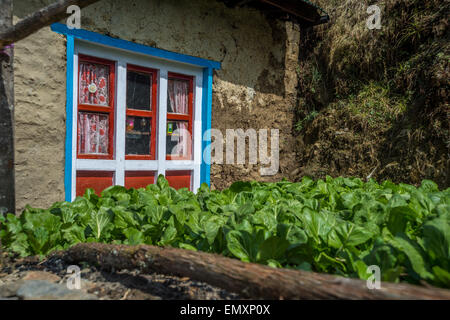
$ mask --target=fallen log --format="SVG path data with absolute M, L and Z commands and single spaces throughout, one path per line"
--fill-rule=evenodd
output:
M 214 254 L 171 248 L 164 248 L 145 245 L 133 246 L 91 243 L 87 244 L 79 244 L 62 253 L 62 259 L 73 264 L 84 262 L 96 265 L 105 270 L 138 269 L 149 274 L 154 272 L 169 275 L 174 275 L 208 283 L 226 290 L 240 294 L 243 298 L 260 299 L 446 299 L 450 299 L 450 290 L 435 288 L 428 288 L 406 284 L 381 283 L 381 289 L 368 289 L 365 281 L 303 271 L 273 268 L 258 264 L 248 263 Z

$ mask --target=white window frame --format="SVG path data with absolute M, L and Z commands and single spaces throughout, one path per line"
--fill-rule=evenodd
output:
M 191 190 L 195 192 L 200 186 L 200 169 L 202 161 L 202 112 L 203 68 L 167 60 L 133 52 L 96 44 L 81 40 L 75 39 L 73 66 L 73 93 L 72 146 L 72 202 L 76 197 L 76 179 L 77 171 L 105 171 L 114 172 L 113 185 L 125 185 L 125 171 L 156 171 L 155 181 L 159 174 L 165 175 L 167 171 L 191 171 Z M 115 123 L 114 138 L 114 160 L 89 159 L 77 159 L 78 77 L 79 54 L 110 60 L 116 63 L 114 119 Z M 125 160 L 126 99 L 127 64 L 135 65 L 158 70 L 156 148 L 156 160 Z M 193 160 L 166 160 L 167 93 L 168 72 L 192 76 L 194 80 L 193 99 L 192 141 L 193 145 Z

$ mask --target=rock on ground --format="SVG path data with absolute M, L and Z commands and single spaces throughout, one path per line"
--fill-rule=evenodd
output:
M 85 265 L 79 265 L 81 278 L 81 288 L 77 290 L 70 290 L 67 285 L 68 281 L 73 274 L 68 272 L 68 265 L 60 259 L 53 257 L 40 261 L 38 257 L 32 257 L 16 260 L 4 257 L 4 261 L 0 266 L 0 300 L 124 300 L 159 300 L 164 299 L 171 300 L 220 300 L 241 299 L 238 295 L 213 286 L 186 278 L 156 274 L 143 274 L 136 270 L 124 270 L 113 272 L 107 272 L 93 266 Z

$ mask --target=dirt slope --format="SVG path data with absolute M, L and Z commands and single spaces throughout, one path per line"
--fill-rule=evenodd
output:
M 397 182 L 419 184 L 422 179 L 433 179 L 442 188 L 450 187 L 450 153 L 449 64 L 450 50 L 448 20 L 450 1 L 388 0 L 375 2 L 381 9 L 381 29 L 369 30 L 366 25 L 369 15 L 365 10 L 375 1 L 347 0 L 317 1 L 331 15 L 331 23 L 302 32 L 301 56 L 298 70 L 300 77 L 299 95 L 300 103 L 296 110 L 296 125 L 293 133 L 297 138 L 297 156 L 299 169 L 292 173 L 292 179 L 299 179 L 304 175 L 321 178 L 328 174 L 332 176 L 358 176 L 362 178 L 370 176 L 380 181 L 387 179 Z

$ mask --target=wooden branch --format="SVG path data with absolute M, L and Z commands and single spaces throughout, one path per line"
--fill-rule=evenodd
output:
M 60 0 L 29 15 L 15 25 L 5 30 L 0 33 L 0 50 L 6 46 L 21 40 L 42 28 L 51 24 L 59 21 L 67 17 L 68 15 L 66 11 L 69 6 L 76 5 L 81 9 L 100 0 Z
M 134 269 L 140 269 L 144 272 L 151 273 L 153 272 L 190 278 L 194 280 L 205 282 L 232 292 L 239 293 L 243 298 L 261 299 L 450 299 L 450 290 L 422 287 L 405 284 L 381 283 L 381 289 L 368 289 L 365 281 L 303 271 L 270 268 L 259 264 L 247 263 L 213 254 L 170 248 L 164 248 L 144 245 L 138 246 L 110 245 L 92 243 L 88 244 L 79 244 L 62 253 L 62 257 L 66 262 L 75 263 L 87 262 L 107 270 Z

